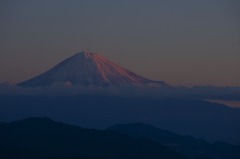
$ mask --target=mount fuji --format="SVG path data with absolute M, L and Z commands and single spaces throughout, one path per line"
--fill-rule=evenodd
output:
M 72 85 L 95 86 L 105 87 L 108 86 L 132 85 L 135 86 L 149 86 L 168 87 L 169 85 L 162 81 L 154 81 L 141 76 L 134 73 L 129 70 L 122 67 L 116 64 L 101 56 L 100 54 L 96 53 L 83 51 L 74 55 L 71 57 L 64 60 L 49 70 L 31 79 L 22 82 L 17 85 L 24 87 L 42 87 L 50 85 L 56 83 L 69 83 Z

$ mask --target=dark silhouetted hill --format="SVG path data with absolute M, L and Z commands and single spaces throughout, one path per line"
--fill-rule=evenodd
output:
M 179 152 L 183 153 L 191 158 L 202 158 L 223 159 L 236 159 L 240 158 L 240 146 L 228 144 L 226 143 L 216 142 L 213 144 L 211 144 L 206 141 L 202 139 L 198 139 L 191 136 L 184 136 L 178 135 L 169 131 L 157 128 L 147 124 L 139 123 L 134 123 L 130 124 L 118 124 L 106 129 L 115 132 L 122 133 L 120 134 L 125 134 L 138 139 L 143 138 L 148 138 L 159 143 L 170 147 L 174 149 Z
M 56 122 L 46 118 L 29 118 L 11 123 L 0 123 L 0 158 L 5 159 L 28 159 L 32 158 L 36 159 L 40 158 L 49 159 L 76 159 L 74 158 L 98 159 L 102 158 L 107 159 L 157 159 L 161 158 L 168 159 L 186 159 L 183 155 L 167 147 L 148 139 L 137 139 L 124 135 L 109 131 L 105 131 L 92 129 L 87 129 L 58 122 Z

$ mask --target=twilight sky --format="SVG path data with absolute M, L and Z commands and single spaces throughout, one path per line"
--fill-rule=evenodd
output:
M 21 81 L 42 73 L 62 60 L 82 50 L 96 51 L 112 61 L 139 74 L 151 79 L 158 80 L 163 80 L 175 85 L 199 85 L 240 86 L 240 0 L 73 0 L 69 1 L 65 0 L 0 0 L 0 82 L 8 81 L 17 82 Z

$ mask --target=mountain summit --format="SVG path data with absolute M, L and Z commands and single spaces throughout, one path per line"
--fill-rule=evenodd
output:
M 165 82 L 159 81 L 153 81 L 136 74 L 114 63 L 103 57 L 97 53 L 83 51 L 83 52 L 78 53 L 67 59 L 61 62 L 54 67 L 44 73 L 29 80 L 19 83 L 20 86 L 27 87 L 39 87 L 46 86 L 50 85 L 54 83 L 71 83 L 72 85 L 97 86 L 106 87 L 104 86 L 121 85 L 136 85 L 134 86 L 146 85 L 169 86 Z

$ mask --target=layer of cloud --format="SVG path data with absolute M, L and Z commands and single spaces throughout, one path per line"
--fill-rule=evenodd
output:
M 90 95 L 95 95 L 118 96 L 133 96 L 156 97 L 173 97 L 186 98 L 209 99 L 232 100 L 240 101 L 240 87 L 224 87 L 202 86 L 195 86 L 191 88 L 185 87 L 144 87 L 122 86 L 121 87 L 115 86 L 104 87 L 88 86 L 89 87 L 78 85 L 72 85 L 69 83 L 56 83 L 46 87 L 25 88 L 14 84 L 8 83 L 0 83 L 0 95 L 5 96 L 20 96 L 18 95 L 27 96 L 67 96 Z

